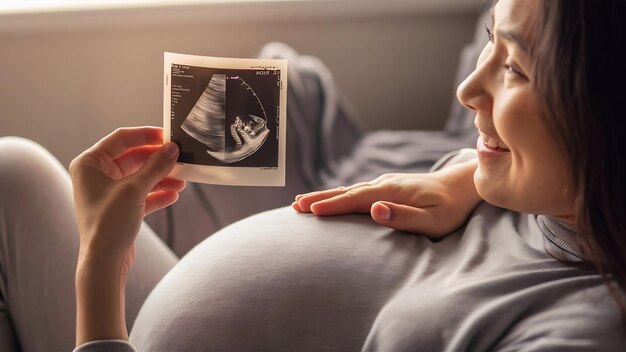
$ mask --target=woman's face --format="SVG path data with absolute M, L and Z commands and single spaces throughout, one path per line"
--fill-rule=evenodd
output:
M 477 144 L 479 165 L 474 175 L 475 185 L 482 198 L 493 205 L 521 212 L 554 216 L 569 222 L 574 222 L 575 198 L 571 191 L 571 181 L 566 169 L 565 159 L 559 149 L 555 138 L 543 123 L 542 115 L 543 111 L 530 75 L 533 62 L 529 52 L 529 46 L 535 34 L 530 31 L 535 10 L 540 0 L 500 0 L 494 8 L 494 21 L 491 38 L 481 54 L 476 69 L 458 88 L 457 95 L 461 103 L 476 112 L 475 124 L 480 134 Z

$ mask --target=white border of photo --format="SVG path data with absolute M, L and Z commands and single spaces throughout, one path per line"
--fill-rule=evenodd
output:
M 170 176 L 187 181 L 223 185 L 258 186 L 285 186 L 285 179 L 287 116 L 286 112 L 287 104 L 287 60 L 262 59 L 225 58 L 180 54 L 165 52 L 164 59 L 163 140 L 164 144 L 170 142 L 171 130 L 171 70 L 172 64 L 178 64 L 192 66 L 223 69 L 252 69 L 262 67 L 275 67 L 280 70 L 280 83 L 279 117 L 278 168 L 252 167 L 211 166 L 183 163 L 177 163 Z

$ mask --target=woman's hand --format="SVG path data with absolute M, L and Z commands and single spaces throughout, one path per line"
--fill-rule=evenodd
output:
M 436 172 L 420 174 L 385 174 L 370 182 L 359 183 L 349 187 L 343 187 L 296 196 L 293 208 L 299 212 L 310 212 L 319 216 L 335 215 L 351 213 L 370 213 L 373 220 L 382 225 L 396 229 L 425 235 L 433 239 L 439 239 L 454 231 L 462 225 L 481 200 L 474 186 L 473 175 L 477 165 L 477 159 L 449 166 Z
M 186 182 L 166 177 L 174 167 L 178 152 L 177 144 L 171 142 L 162 147 L 162 129 L 154 127 L 140 127 L 138 128 L 121 128 L 108 135 L 73 160 L 69 168 L 74 190 L 74 199 L 80 236 L 81 251 L 107 252 L 106 254 L 128 258 L 140 226 L 144 216 L 174 203 L 178 198 L 178 193 L 184 189 Z
M 77 344 L 98 339 L 126 339 L 127 335 L 124 317 L 124 288 L 126 277 L 134 260 L 134 242 L 144 216 L 174 203 L 185 186 L 185 181 L 166 177 L 174 167 L 179 151 L 175 143 L 162 144 L 162 129 L 154 127 L 139 127 L 118 129 L 75 158 L 70 166 L 77 220 L 80 237 L 80 246 L 76 280 L 78 312 L 77 331 Z

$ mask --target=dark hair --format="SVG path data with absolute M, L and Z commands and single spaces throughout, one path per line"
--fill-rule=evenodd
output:
M 622 310 L 626 314 L 626 222 L 626 135 L 624 131 L 626 115 L 626 70 L 623 65 L 626 60 L 622 48 L 626 47 L 626 2 L 622 0 L 552 0 L 539 2 L 538 13 L 534 28 L 534 42 L 531 49 L 535 64 L 532 75 L 538 92 L 546 108 L 545 123 L 556 139 L 566 159 L 577 199 L 577 231 L 581 247 L 593 266 L 604 276 L 614 298 Z

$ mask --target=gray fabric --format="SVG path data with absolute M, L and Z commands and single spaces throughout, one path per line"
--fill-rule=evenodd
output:
M 551 226 L 559 238 L 571 236 L 564 227 L 548 217 L 515 213 L 483 203 L 478 207 L 465 227 L 444 239 L 435 243 L 423 237 L 384 228 L 376 224 L 365 214 L 321 218 L 284 208 L 257 215 L 233 224 L 207 239 L 191 251 L 164 278 L 146 300 L 131 333 L 130 340 L 139 351 L 195 351 L 205 349 L 224 351 L 534 351 L 620 351 L 626 349 L 619 311 L 598 274 L 568 265 L 552 257 L 545 248 L 553 246 L 542 229 L 542 222 Z
M 78 247 L 78 235 L 75 222 L 70 180 L 63 166 L 48 152 L 35 143 L 16 137 L 1 137 L 0 145 L 0 351 L 71 351 L 75 342 L 75 302 L 74 279 Z M 126 290 L 126 318 L 129 328 L 133 324 L 140 307 L 148 294 L 165 273 L 174 265 L 178 259 L 145 224 L 140 230 L 136 245 L 136 261 L 130 273 Z
M 363 181 L 369 181 L 385 173 L 401 172 L 406 173 L 425 172 L 431 168 L 434 163 L 446 154 L 453 150 L 474 146 L 478 137 L 472 136 L 461 138 L 456 138 L 443 131 L 377 131 L 369 134 L 359 141 L 351 158 L 347 158 L 340 166 L 336 177 L 326 180 L 327 187 L 334 187 L 352 184 Z M 475 134 L 475 129 L 470 134 Z

